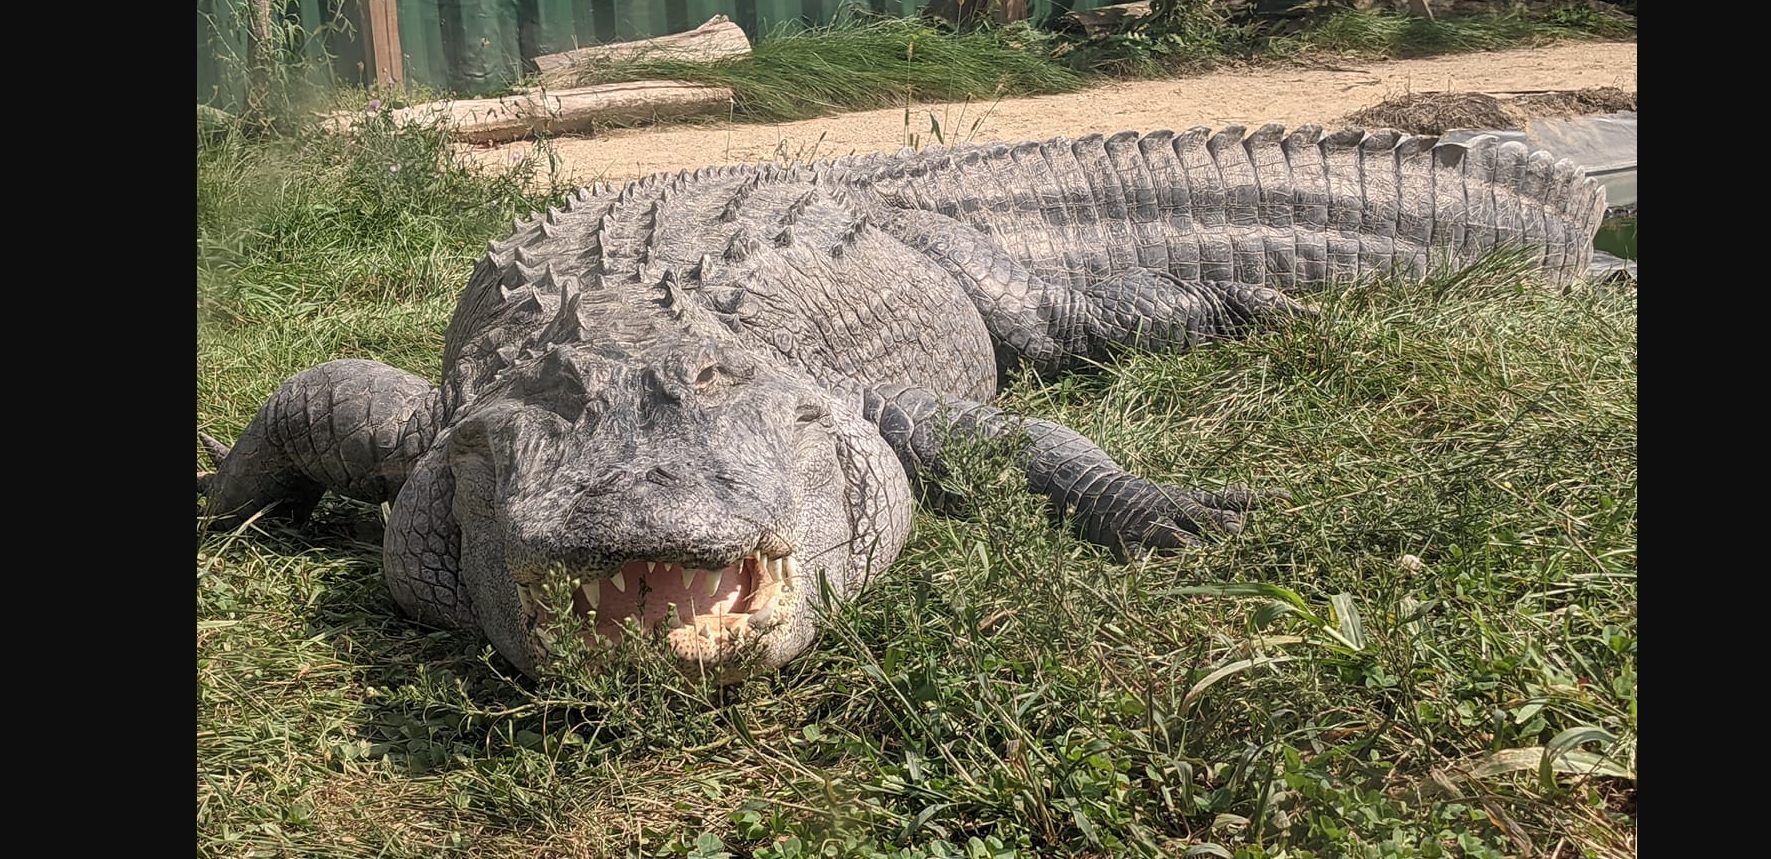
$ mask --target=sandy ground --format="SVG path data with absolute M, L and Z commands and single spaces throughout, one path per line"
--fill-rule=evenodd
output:
M 557 139 L 552 143 L 566 176 L 576 183 L 630 179 L 656 172 L 718 164 L 833 157 L 858 152 L 897 150 L 917 135 L 919 145 L 931 144 L 930 117 L 938 118 L 949 142 L 1015 141 L 1098 132 L 1274 123 L 1335 125 L 1341 117 L 1395 95 L 1432 91 L 1469 91 L 1495 94 L 1608 86 L 1637 90 L 1637 45 L 1633 43 L 1570 43 L 1541 48 L 1348 65 L 1221 71 L 1198 77 L 1114 84 L 1078 93 L 985 103 L 934 103 L 914 106 L 907 126 L 903 108 L 859 112 L 781 124 L 726 123 L 610 130 L 594 137 Z M 474 150 L 477 157 L 496 164 L 533 154 L 533 144 L 520 143 Z

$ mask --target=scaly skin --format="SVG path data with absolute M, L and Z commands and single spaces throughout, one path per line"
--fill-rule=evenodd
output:
M 1232 531 L 1267 492 L 1194 492 L 1137 477 L 1072 429 L 1005 414 L 987 404 L 1012 361 L 1054 371 L 1108 358 L 1119 348 L 1186 349 L 1304 311 L 1289 294 L 1390 269 L 1421 273 L 1431 262 L 1468 260 L 1502 245 L 1524 246 L 1554 283 L 1585 272 L 1604 194 L 1569 163 L 1480 140 L 1467 149 L 1391 132 L 1267 128 L 1161 132 L 848 158 L 799 168 L 718 168 L 581 190 L 565 208 L 532 217 L 478 262 L 447 332 L 441 386 L 368 361 L 336 361 L 292 377 L 229 450 L 210 439 L 218 472 L 202 481 L 208 513 L 224 526 L 263 508 L 303 516 L 326 489 L 391 505 L 383 569 L 394 598 L 415 619 L 479 631 L 524 672 L 541 669 L 551 614 L 538 596 L 552 580 L 580 581 L 573 610 L 596 616 L 592 641 L 639 627 L 662 638 L 683 661 L 729 679 L 759 665 L 778 666 L 810 646 L 819 601 L 851 595 L 896 558 L 909 530 L 913 478 L 942 467 L 942 441 L 956 436 L 1025 438 L 1030 487 L 1070 512 L 1084 537 L 1127 555 Z

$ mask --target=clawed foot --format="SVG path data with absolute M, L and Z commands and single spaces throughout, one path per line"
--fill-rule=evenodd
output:
M 1112 549 L 1121 562 L 1143 557 L 1153 551 L 1170 550 L 1199 543 L 1219 535 L 1241 533 L 1245 513 L 1278 502 L 1290 502 L 1291 496 L 1283 490 L 1238 488 L 1214 492 L 1181 488 L 1139 479 L 1106 497 L 1090 511 L 1078 511 L 1084 537 Z
M 1253 318 L 1263 327 L 1270 327 L 1288 320 L 1320 318 L 1320 311 L 1295 299 L 1280 291 L 1260 286 L 1237 286 L 1237 297 Z

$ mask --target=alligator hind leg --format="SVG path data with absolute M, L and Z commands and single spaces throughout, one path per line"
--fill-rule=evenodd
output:
M 1180 280 L 1167 273 L 1138 268 L 1122 272 L 1079 290 L 1081 300 L 1067 305 L 1069 319 L 1059 315 L 1057 326 L 1077 330 L 1082 352 L 1095 359 L 1105 358 L 1113 347 L 1129 347 L 1149 351 L 1165 351 L 1192 348 L 1213 341 L 1243 336 L 1285 318 L 1307 316 L 1313 312 L 1274 289 L 1231 282 Z
M 1059 513 L 1069 515 L 1084 538 L 1111 549 L 1122 560 L 1154 550 L 1180 547 L 1216 533 L 1237 533 L 1242 529 L 1242 514 L 1269 500 L 1289 498 L 1282 490 L 1233 490 L 1218 492 L 1191 490 L 1152 481 L 1129 472 L 1085 436 L 1054 422 L 1013 416 L 988 405 L 945 397 L 929 390 L 892 385 L 866 391 L 863 414 L 875 424 L 913 477 L 940 473 L 943 441 L 956 436 L 991 439 L 1026 433 L 1029 490 L 1047 497 Z
M 1276 289 L 1227 281 L 1181 280 L 1167 271 L 1138 267 L 1121 270 L 1084 285 L 1047 280 L 1033 273 L 995 240 L 971 226 L 933 212 L 908 211 L 890 225 L 895 235 L 940 265 L 959 284 L 982 317 L 999 351 L 999 366 L 1008 367 L 1012 359 L 1025 360 L 1042 371 L 1072 368 L 1109 357 L 1115 349 L 1178 350 L 1244 335 L 1279 320 L 1313 313 Z
M 292 376 L 268 400 L 231 449 L 204 435 L 204 441 L 216 463 L 216 472 L 199 476 L 199 487 L 206 499 L 205 513 L 223 528 L 268 507 L 277 515 L 305 519 L 326 490 L 375 504 L 394 499 L 414 464 L 437 434 L 439 400 L 437 388 L 417 376 L 371 361 L 339 359 Z

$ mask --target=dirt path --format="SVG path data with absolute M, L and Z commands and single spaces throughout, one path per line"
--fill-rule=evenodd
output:
M 1096 132 L 1266 123 L 1335 125 L 1340 117 L 1400 93 L 1451 90 L 1495 93 L 1611 86 L 1637 90 L 1636 43 L 1572 43 L 1541 48 L 1314 68 L 1274 68 L 1225 71 L 1192 78 L 1114 84 L 1079 93 L 1002 101 L 994 104 L 930 104 L 913 107 L 908 125 L 902 108 L 851 113 L 783 124 L 719 124 L 614 130 L 592 138 L 557 139 L 553 146 L 573 182 L 629 179 L 661 171 L 718 164 L 796 158 L 805 159 L 901 148 L 916 134 L 920 144 L 931 143 L 930 116 L 938 118 L 949 142 L 1013 141 Z M 533 150 L 529 143 L 475 150 L 478 157 L 497 164 Z

